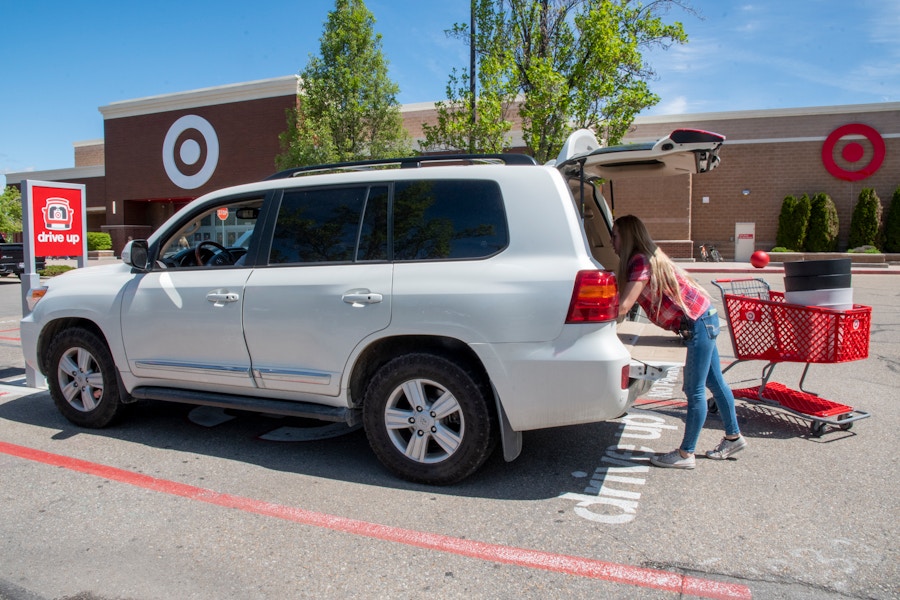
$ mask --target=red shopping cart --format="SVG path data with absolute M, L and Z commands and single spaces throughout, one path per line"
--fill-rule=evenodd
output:
M 818 438 L 831 426 L 848 431 L 855 421 L 869 417 L 868 413 L 823 398 L 803 388 L 811 364 L 847 362 L 868 358 L 871 307 L 856 305 L 846 311 L 785 303 L 783 293 L 770 290 L 768 283 L 761 279 L 745 279 L 719 279 L 712 282 L 721 292 L 736 359 L 724 369 L 723 374 L 739 363 L 752 360 L 766 361 L 759 386 L 733 389 L 735 397 L 776 407 L 811 421 L 811 434 Z M 783 362 L 805 363 L 798 391 L 771 380 L 776 365 Z M 709 408 L 715 409 L 712 401 Z

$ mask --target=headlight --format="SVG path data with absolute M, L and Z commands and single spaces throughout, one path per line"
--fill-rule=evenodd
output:
M 31 289 L 26 301 L 30 311 L 33 311 L 35 307 L 40 300 L 45 295 L 48 290 L 48 286 L 42 286 L 35 288 Z

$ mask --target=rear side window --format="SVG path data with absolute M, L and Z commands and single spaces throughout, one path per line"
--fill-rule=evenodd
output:
M 452 180 L 433 180 L 429 181 L 407 181 L 395 183 L 393 210 L 393 259 L 400 260 L 468 259 L 490 256 L 502 250 L 508 243 L 508 230 L 499 186 L 492 181 Z
M 354 260 L 368 188 L 363 187 L 285 191 L 275 227 L 269 259 L 269 264 L 340 262 L 349 262 Z

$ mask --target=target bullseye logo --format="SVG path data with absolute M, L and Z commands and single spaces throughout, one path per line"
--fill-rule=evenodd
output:
M 855 123 L 845 125 L 836 129 L 827 137 L 822 149 L 822 161 L 828 172 L 837 178 L 847 181 L 858 181 L 873 175 L 881 166 L 884 160 L 886 151 L 885 142 L 879 133 L 871 127 L 863 124 Z M 871 158 L 862 168 L 854 170 L 848 170 L 837 164 L 834 155 L 835 148 L 840 140 L 846 136 L 863 136 L 871 146 Z M 847 163 L 853 164 L 861 161 L 866 154 L 866 148 L 857 141 L 848 141 L 842 148 L 840 153 L 843 160 Z
M 217 134 L 211 124 L 205 119 L 196 115 L 186 115 L 175 121 L 166 134 L 162 150 L 163 166 L 172 183 L 183 189 L 196 189 L 208 181 L 217 167 L 219 155 L 219 146 Z

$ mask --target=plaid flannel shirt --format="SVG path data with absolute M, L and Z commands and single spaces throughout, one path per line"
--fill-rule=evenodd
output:
M 651 271 L 649 257 L 638 252 L 628 262 L 628 281 L 647 281 L 637 301 L 649 318 L 659 327 L 676 332 L 680 329 L 682 316 L 685 314 L 677 302 L 663 294 L 657 310 L 653 308 L 653 298 L 651 297 L 649 281 L 651 277 Z M 711 304 L 707 295 L 679 271 L 676 276 L 680 288 L 683 301 L 688 311 L 687 315 L 691 320 L 696 320 L 708 310 Z

